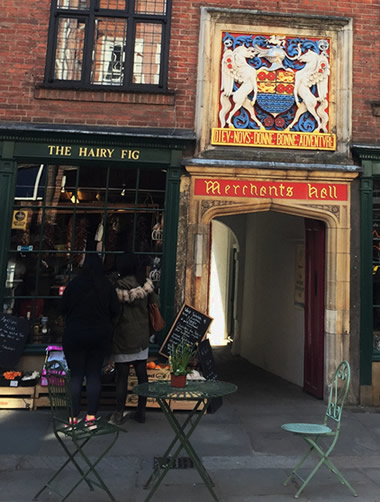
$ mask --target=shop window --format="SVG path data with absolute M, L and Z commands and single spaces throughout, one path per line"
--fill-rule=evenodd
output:
M 374 352 L 380 354 L 380 181 L 374 181 L 373 192 L 373 346 Z
M 46 74 L 45 80 L 47 85 L 59 87 L 72 87 L 95 88 L 111 86 L 125 90 L 138 88 L 142 90 L 152 91 L 166 88 L 166 75 L 169 35 L 169 3 L 165 0 L 137 0 L 130 2 L 126 0 L 52 0 L 52 8 L 48 44 Z
M 10 247 L 8 254 L 6 289 L 3 311 L 30 320 L 31 329 L 28 344 L 61 343 L 63 328 L 63 320 L 60 315 L 60 298 L 67 283 L 78 274 L 88 253 L 99 253 L 103 260 L 105 270 L 111 281 L 115 279 L 117 256 L 126 251 L 133 251 L 146 267 L 158 293 L 160 289 L 160 274 L 162 254 L 166 174 L 161 169 L 139 168 L 124 168 L 81 166 L 19 165 L 18 170 L 16 194 L 14 201 Z M 29 194 L 39 195 L 32 198 Z

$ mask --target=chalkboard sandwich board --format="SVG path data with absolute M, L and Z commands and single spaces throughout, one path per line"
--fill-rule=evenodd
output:
M 204 378 L 207 380 L 216 380 L 217 376 L 214 358 L 211 345 L 209 340 L 205 339 L 199 344 L 198 349 L 198 356 L 200 368 Z M 223 404 L 223 398 L 221 397 L 212 399 L 206 411 L 211 414 L 216 412 Z
M 160 354 L 168 358 L 170 354 L 171 348 L 177 346 L 182 340 L 189 345 L 193 347 L 202 341 L 206 335 L 208 329 L 213 319 L 188 305 L 184 304 L 182 307 L 175 320 L 159 351 Z
M 12 369 L 16 366 L 23 353 L 24 347 L 30 328 L 29 322 L 25 318 L 4 314 L 0 314 L 0 367 Z

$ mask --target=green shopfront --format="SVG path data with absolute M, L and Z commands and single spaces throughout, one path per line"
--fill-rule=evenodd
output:
M 47 344 L 58 344 L 62 341 L 63 322 L 60 312 L 60 298 L 68 281 L 78 274 L 87 253 L 100 253 L 107 274 L 114 274 L 117 256 L 127 251 L 133 251 L 143 263 L 147 264 L 150 276 L 160 297 L 162 314 L 169 324 L 174 316 L 174 302 L 179 190 L 182 152 L 192 140 L 191 135 L 175 137 L 165 132 L 150 134 L 148 130 L 140 134 L 135 133 L 74 131 L 53 130 L 9 131 L 2 134 L 0 145 L 0 226 L 1 237 L 0 262 L 0 290 L 3 312 L 29 320 L 30 329 L 24 354 L 44 354 Z M 155 352 L 162 339 L 159 333 L 152 342 L 151 353 Z
M 361 145 L 354 145 L 353 150 L 361 164 L 363 169 L 361 177 L 361 211 L 360 218 L 361 222 L 360 251 L 361 260 L 360 317 L 360 337 L 361 399 L 361 403 L 380 406 L 380 147 Z

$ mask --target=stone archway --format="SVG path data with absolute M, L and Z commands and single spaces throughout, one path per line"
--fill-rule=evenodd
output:
M 187 169 L 192 176 L 190 187 L 189 209 L 187 227 L 187 248 L 185 290 L 185 301 L 204 312 L 208 311 L 209 250 L 210 242 L 210 222 L 214 217 L 257 212 L 271 211 L 323 221 L 326 225 L 325 326 L 325 383 L 327 383 L 337 364 L 343 359 L 350 359 L 351 345 L 350 328 L 350 183 L 357 174 L 349 173 L 341 173 L 332 180 L 331 173 L 313 173 L 313 183 L 316 178 L 321 183 L 345 183 L 347 187 L 347 200 L 325 201 L 293 200 L 249 198 L 244 200 L 238 198 L 232 199 L 217 197 L 202 197 L 194 195 L 194 181 L 200 174 L 197 168 L 192 167 Z M 244 172 L 239 174 L 252 179 L 271 179 L 270 173 L 261 171 Z M 311 177 L 309 172 L 296 172 L 295 181 L 308 181 Z M 277 171 L 272 179 L 281 179 L 281 174 Z M 289 179 L 289 173 L 283 172 L 283 179 Z M 224 176 L 231 177 L 231 173 L 223 171 Z M 219 180 L 222 176 L 221 171 L 217 175 Z M 211 179 L 209 172 L 206 178 Z

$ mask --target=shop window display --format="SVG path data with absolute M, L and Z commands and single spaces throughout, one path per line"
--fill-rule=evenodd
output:
M 373 347 L 374 351 L 380 353 L 380 181 L 374 181 L 373 198 Z
M 29 344 L 41 344 L 60 343 L 63 330 L 63 320 L 60 314 L 60 298 L 67 283 L 80 271 L 87 253 L 100 253 L 107 274 L 112 278 L 116 274 L 115 267 L 117 255 L 127 251 L 135 252 L 140 259 L 150 265 L 150 274 L 158 293 L 162 252 L 166 173 L 160 169 L 99 167 L 83 166 L 19 165 L 14 205 L 6 284 L 6 294 L 3 307 L 4 312 L 23 317 L 30 321 Z

